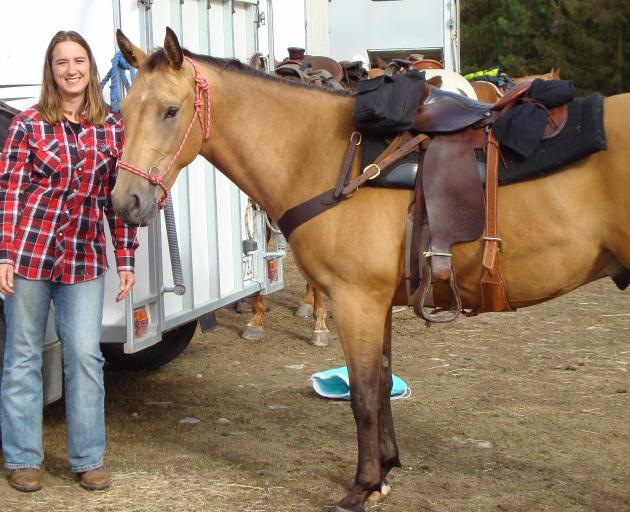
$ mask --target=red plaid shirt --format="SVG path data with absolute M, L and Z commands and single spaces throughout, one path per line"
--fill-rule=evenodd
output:
M 121 152 L 124 138 L 122 120 L 118 114 L 109 114 L 103 126 L 95 127 L 82 117 L 77 134 L 67 122 L 50 125 L 43 120 L 34 106 L 21 113 L 13 120 L 0 160 L 0 263 L 14 264 L 16 274 L 27 279 L 50 280 L 68 284 L 94 279 L 107 271 L 106 242 L 103 221 L 104 215 L 108 219 L 113 242 L 118 270 L 134 270 L 134 252 L 138 245 L 135 228 L 127 226 L 114 213 L 110 199 L 110 192 L 115 182 L 115 163 Z

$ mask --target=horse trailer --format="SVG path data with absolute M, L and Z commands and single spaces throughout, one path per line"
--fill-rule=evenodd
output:
M 323 4 L 320 0 L 307 0 L 305 4 L 306 50 L 312 54 L 325 54 L 337 60 L 362 60 L 366 65 L 374 63 L 378 56 L 387 62 L 393 58 L 405 58 L 412 54 L 422 54 L 424 58 L 441 61 L 447 70 L 458 72 L 460 67 L 459 34 L 459 0 L 359 0 L 329 0 Z
M 198 323 L 211 329 L 215 310 L 255 294 L 268 294 L 283 288 L 283 240 L 279 241 L 275 251 L 268 252 L 266 217 L 238 188 L 203 159 L 198 158 L 180 174 L 171 192 L 170 224 L 161 216 L 150 227 L 138 229 L 140 246 L 136 253 L 136 284 L 131 296 L 117 305 L 114 299 L 118 288 L 117 270 L 111 267 L 106 274 L 105 306 L 103 322 L 102 349 L 107 360 L 132 368 L 154 368 L 176 357 L 190 341 Z M 43 55 L 49 41 L 57 30 L 77 30 L 91 45 L 102 78 L 112 66 L 116 52 L 115 31 L 120 28 L 147 51 L 163 42 L 166 26 L 171 27 L 190 51 L 222 57 L 234 57 L 245 61 L 258 50 L 268 53 L 273 44 L 271 0 L 116 0 L 107 1 L 64 0 L 62 9 L 56 2 L 41 0 L 24 0 L 3 6 L 4 18 L 9 21 L 0 33 L 0 100 L 20 110 L 37 102 Z M 49 320 L 44 363 L 45 402 L 49 403 L 62 395 L 62 368 L 60 344 Z M 106 99 L 113 103 L 122 92 L 123 81 L 114 74 L 114 82 L 104 88 Z M 181 260 L 180 270 L 173 275 L 172 260 Z M 113 249 L 108 243 L 108 261 L 114 262 Z M 27 38 L 22 31 L 29 26 Z

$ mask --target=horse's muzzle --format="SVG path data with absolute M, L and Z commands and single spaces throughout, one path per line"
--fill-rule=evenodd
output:
M 113 208 L 118 217 L 127 224 L 134 226 L 148 226 L 154 221 L 158 211 L 158 204 L 153 194 L 145 194 L 128 191 L 121 194 L 112 194 L 112 200 Z

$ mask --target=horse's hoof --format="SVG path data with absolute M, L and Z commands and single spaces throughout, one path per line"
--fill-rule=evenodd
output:
M 385 500 L 385 499 L 391 492 L 391 487 L 387 481 L 385 480 L 381 485 L 380 491 L 375 491 L 369 496 L 367 501 L 371 503 L 380 503 Z
M 241 338 L 251 341 L 257 341 L 262 339 L 264 331 L 262 326 L 246 326 L 241 333 Z
M 341 505 L 336 505 L 334 511 L 335 512 L 366 512 L 365 508 L 361 506 L 358 508 L 349 509 L 339 506 Z
M 310 344 L 314 346 L 324 347 L 329 345 L 329 331 L 313 331 L 311 339 Z
M 304 303 L 299 306 L 297 310 L 295 311 L 294 316 L 302 318 L 311 318 L 313 315 L 313 305 Z

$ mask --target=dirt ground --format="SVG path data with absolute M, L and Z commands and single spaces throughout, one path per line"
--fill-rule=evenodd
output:
M 597 282 L 554 302 L 513 313 L 464 319 L 449 325 L 427 328 L 407 309 L 394 310 L 394 372 L 411 386 L 412 397 L 392 403 L 403 467 L 391 471 L 392 496 L 372 510 L 426 512 L 495 511 L 630 512 L 630 401 L 628 372 L 630 359 L 630 296 L 618 291 L 611 282 Z M 311 390 L 309 378 L 312 373 L 344 364 L 333 321 L 329 321 L 333 337 L 327 349 L 309 346 L 311 322 L 291 316 L 303 292 L 303 282 L 288 261 L 285 289 L 270 297 L 264 341 L 252 343 L 239 339 L 238 332 L 249 316 L 226 308 L 218 313 L 219 328 L 214 333 L 198 334 L 184 354 L 167 366 L 150 373 L 108 372 L 106 377 L 108 438 L 107 465 L 113 476 L 113 487 L 107 492 L 91 493 L 81 490 L 66 467 L 63 401 L 45 408 L 45 489 L 32 495 L 19 494 L 0 481 L 0 511 L 201 511 L 302 512 L 331 510 L 333 502 L 344 495 L 354 476 L 356 453 L 355 428 L 349 403 L 319 399 Z M 198 424 L 180 423 L 185 418 L 199 419 Z

